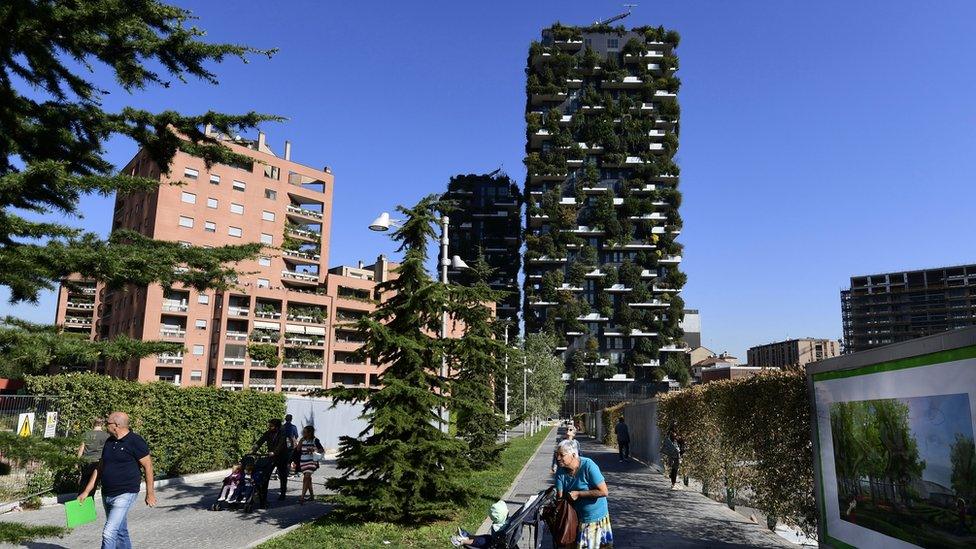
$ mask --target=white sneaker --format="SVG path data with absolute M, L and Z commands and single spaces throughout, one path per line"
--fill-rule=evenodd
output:
M 453 546 L 458 547 L 462 545 L 461 540 L 462 538 L 457 535 L 452 535 L 454 536 L 451 536 L 450 540 Z

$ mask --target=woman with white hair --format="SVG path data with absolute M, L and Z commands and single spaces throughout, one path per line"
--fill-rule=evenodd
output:
M 578 440 L 575 439 L 576 429 L 573 425 L 567 427 L 564 441 L 572 441 L 575 445 L 577 455 L 581 455 Z M 558 469 L 557 459 L 557 453 L 559 445 L 562 441 L 558 441 L 554 451 L 551 466 L 551 470 L 554 474 Z
M 565 440 L 559 443 L 556 453 L 558 467 L 555 485 L 558 498 L 567 497 L 571 502 L 579 520 L 579 526 L 576 549 L 596 549 L 613 546 L 613 539 L 607 502 L 608 492 L 607 485 L 600 469 L 591 459 L 579 456 L 578 443 L 574 440 Z

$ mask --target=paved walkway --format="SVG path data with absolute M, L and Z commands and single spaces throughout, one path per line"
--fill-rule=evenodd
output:
M 797 547 L 724 506 L 698 493 L 689 490 L 671 491 L 669 479 L 656 470 L 633 461 L 619 463 L 616 450 L 584 437 L 581 441 L 581 452 L 596 462 L 606 478 L 610 494 L 608 503 L 612 522 L 616 549 L 655 547 L 735 548 L 740 547 L 763 547 L 770 548 Z M 510 508 L 521 504 L 527 496 L 545 488 L 553 481 L 549 469 L 555 436 L 540 448 L 509 500 Z M 524 535 L 522 547 L 532 547 L 528 537 Z M 542 546 L 551 547 L 547 535 Z
M 270 508 L 265 510 L 255 509 L 250 515 L 239 511 L 210 512 L 209 507 L 218 497 L 223 478 L 221 474 L 191 483 L 161 487 L 156 490 L 158 502 L 155 508 L 146 507 L 143 494 L 130 511 L 128 517 L 129 531 L 134 546 L 143 549 L 177 549 L 195 547 L 243 548 L 296 524 L 313 520 L 328 511 L 328 506 L 320 502 L 297 503 L 301 487 L 301 479 L 289 478 L 287 498 L 284 502 L 275 501 L 279 493 L 277 481 L 272 481 L 269 490 Z M 18 545 L 0 544 L 1 548 L 22 547 L 39 549 L 100 547 L 104 513 L 100 500 L 96 497 L 98 521 L 75 528 L 64 538 L 42 539 Z M 13 512 L 0 515 L 0 521 L 7 521 L 64 526 L 65 522 L 63 505 L 54 505 L 33 511 Z M 317 495 L 325 493 L 324 480 L 337 474 L 334 459 L 323 461 L 323 465 L 313 476 L 313 487 Z

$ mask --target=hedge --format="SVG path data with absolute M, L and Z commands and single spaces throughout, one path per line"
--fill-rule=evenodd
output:
M 116 379 L 91 373 L 79 373 L 51 376 L 30 376 L 25 379 L 28 393 L 53 397 L 60 399 L 59 421 L 68 421 L 74 435 L 86 431 L 96 417 L 104 417 L 113 410 L 129 413 L 133 430 L 145 438 L 150 448 L 155 470 L 162 477 L 216 470 L 229 467 L 247 451 L 264 430 L 269 419 L 282 418 L 285 413 L 285 396 L 281 394 L 250 391 L 229 391 L 212 387 L 180 388 L 165 382 L 143 383 Z
M 796 526 L 808 533 L 815 533 L 817 516 L 814 494 L 813 451 L 810 436 L 810 419 L 808 394 L 804 373 L 769 371 L 751 378 L 709 383 L 662 395 L 659 402 L 658 424 L 663 434 L 671 423 L 676 421 L 679 434 L 685 439 L 686 449 L 682 462 L 683 474 L 700 479 L 706 488 L 722 486 L 737 491 L 745 487 L 752 490 L 751 503 L 766 514 Z
M 627 403 L 622 403 L 603 409 L 602 418 L 603 435 L 602 444 L 613 447 L 617 447 L 617 441 L 615 431 L 615 427 L 619 417 L 622 417 Z

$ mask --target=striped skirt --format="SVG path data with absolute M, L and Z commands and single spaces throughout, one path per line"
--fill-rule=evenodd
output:
M 318 469 L 320 465 L 315 461 L 310 459 L 308 460 L 300 460 L 300 469 L 302 473 L 310 474 Z
M 611 549 L 613 546 L 613 537 L 609 514 L 596 522 L 580 523 L 579 528 L 579 534 L 577 542 L 576 549 Z

